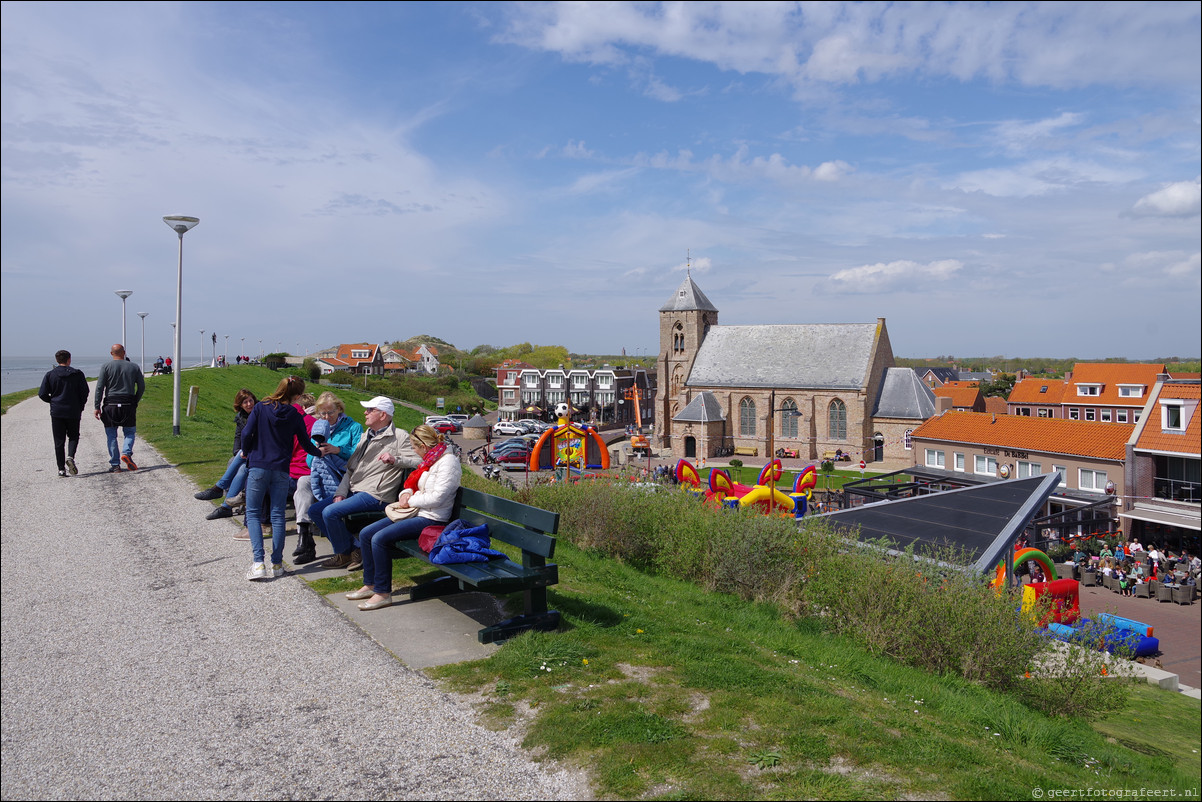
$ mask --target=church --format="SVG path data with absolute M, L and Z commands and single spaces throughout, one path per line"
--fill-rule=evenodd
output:
M 660 353 L 657 366 L 658 384 L 656 446 L 689 459 L 730 454 L 764 457 L 781 450 L 804 460 L 816 461 L 839 454 L 849 454 L 854 462 L 910 461 L 909 432 L 936 412 L 934 393 L 909 368 L 896 368 L 884 317 L 873 323 L 718 326 L 718 310 L 688 274 L 673 296 L 659 310 Z

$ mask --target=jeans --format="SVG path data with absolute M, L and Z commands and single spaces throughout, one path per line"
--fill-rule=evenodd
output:
M 264 562 L 264 545 L 262 531 L 263 502 L 266 497 L 270 503 L 270 518 L 273 542 L 272 565 L 282 564 L 286 529 L 285 510 L 289 487 L 289 475 L 287 471 L 277 471 L 261 468 L 249 468 L 246 492 L 246 524 L 250 538 L 254 562 L 259 563 Z
M 392 595 L 392 557 L 389 547 L 398 541 L 417 539 L 425 527 L 441 523 L 417 515 L 395 522 L 385 519 L 371 523 L 361 531 L 359 538 L 365 585 L 371 585 L 377 594 Z
M 216 486 L 224 490 L 227 498 L 238 495 L 245 488 L 247 475 L 247 462 L 239 453 L 232 456 L 222 477 L 217 481 Z
M 340 502 L 335 502 L 331 499 L 316 501 L 309 509 L 309 516 L 324 536 L 330 540 L 331 546 L 335 554 L 348 554 L 353 546 L 352 538 L 342 518 L 351 513 L 370 511 L 383 511 L 387 505 L 366 492 L 357 492 Z
M 65 456 L 69 455 L 74 459 L 80 437 L 80 417 L 71 418 L 57 417 L 51 416 L 51 423 L 55 457 L 59 471 L 65 470 Z M 66 443 L 66 450 L 64 454 L 64 443 Z
M 105 427 L 108 453 L 110 457 L 110 465 L 114 467 L 121 465 L 120 458 L 122 454 L 132 457 L 132 451 L 137 427 L 121 427 L 124 437 L 122 446 L 118 447 L 118 427 Z

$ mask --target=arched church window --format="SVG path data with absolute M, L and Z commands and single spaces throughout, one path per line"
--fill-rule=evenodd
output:
M 828 408 L 828 433 L 830 439 L 843 440 L 847 438 L 847 412 L 845 404 L 840 399 L 835 399 L 830 404 Z
M 740 436 L 756 436 L 756 406 L 754 401 L 748 397 L 744 397 L 740 402 L 739 406 L 740 418 Z

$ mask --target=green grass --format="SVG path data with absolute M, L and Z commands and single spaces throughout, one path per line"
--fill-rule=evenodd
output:
M 1091 724 L 1038 714 L 1014 699 L 955 678 L 934 676 L 869 654 L 848 639 L 830 634 L 820 620 L 787 618 L 771 605 L 747 602 L 672 579 L 648 575 L 618 561 L 577 549 L 562 539 L 557 552 L 561 581 L 549 593 L 552 606 L 565 616 L 560 633 L 529 633 L 506 644 L 489 659 L 431 670 L 451 690 L 479 694 L 482 720 L 496 728 L 520 727 L 527 747 L 589 769 L 600 798 L 730 799 L 867 798 L 1031 799 L 1033 788 L 1169 788 L 1196 800 L 1201 719 L 1197 701 L 1148 687 L 1136 688 L 1124 713 Z M 223 471 L 232 445 L 234 392 L 245 385 L 261 396 L 273 391 L 282 375 L 260 367 L 186 371 L 182 377 L 185 404 L 189 385 L 200 386 L 198 414 L 182 420 L 180 438 L 171 433 L 171 377 L 148 377 L 148 393 L 139 410 L 139 432 L 203 488 Z M 401 585 L 438 574 L 417 560 L 397 560 L 394 571 Z M 321 594 L 359 586 L 361 573 L 312 583 Z M 360 392 L 338 391 L 352 415 L 361 421 Z M 397 421 L 407 429 L 420 422 L 421 414 L 402 408 Z M 499 486 L 465 473 L 465 483 L 496 493 Z
M 848 640 L 832 635 L 815 620 L 788 621 L 772 607 L 703 591 L 683 582 L 649 576 L 617 562 L 580 551 L 562 542 L 557 555 L 562 580 L 549 595 L 567 621 L 561 632 L 523 634 L 486 660 L 431 670 L 454 691 L 483 693 L 482 714 L 497 728 L 524 725 L 526 747 L 591 769 L 601 797 L 709 799 L 890 798 L 1030 799 L 1033 787 L 1162 787 L 1188 791 L 1196 798 L 1200 715 L 1197 701 L 1147 687 L 1136 688 L 1128 711 L 1094 725 L 1041 715 L 1012 698 L 955 678 L 934 676 L 867 653 Z
M 0 396 L 0 414 L 6 414 L 9 408 L 29 398 L 37 396 L 38 391 L 35 387 L 27 390 L 18 391 Z

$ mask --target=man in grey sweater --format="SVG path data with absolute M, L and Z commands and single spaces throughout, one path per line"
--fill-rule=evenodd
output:
M 145 380 L 139 367 L 126 359 L 124 345 L 117 343 L 109 350 L 113 360 L 101 367 L 95 390 L 95 417 L 105 425 L 108 450 L 110 457 L 110 473 L 120 472 L 122 461 L 130 471 L 138 469 L 131 456 L 136 430 L 136 408 L 145 390 Z M 124 440 L 120 449 L 117 440 L 117 427 L 123 428 Z

